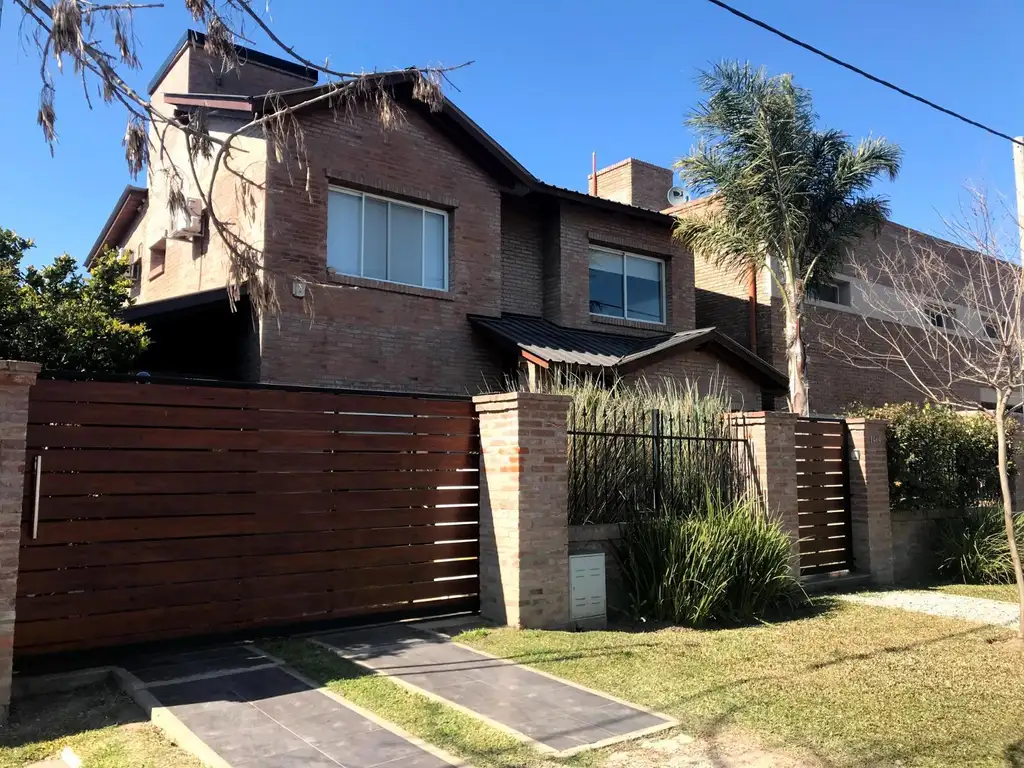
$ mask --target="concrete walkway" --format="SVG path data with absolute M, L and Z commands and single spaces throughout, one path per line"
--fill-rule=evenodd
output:
M 410 688 L 463 711 L 507 732 L 534 743 L 544 751 L 565 755 L 666 729 L 677 724 L 672 719 L 505 660 L 494 658 L 458 644 L 441 635 L 407 624 L 401 624 L 315 635 L 314 641 L 354 662 L 389 677 Z
M 139 701 L 148 701 L 148 709 L 160 707 L 161 720 L 153 719 L 180 743 L 190 744 L 206 764 L 226 768 L 439 768 L 460 764 L 395 728 L 310 683 L 276 661 L 248 645 L 230 645 L 212 649 L 151 657 L 125 665 L 125 676 Z
M 835 596 L 839 599 L 856 603 L 893 608 L 979 623 L 1004 627 L 1014 630 L 1019 629 L 1017 604 L 966 596 L 952 595 L 939 592 L 920 590 L 901 590 L 881 593 L 854 593 Z

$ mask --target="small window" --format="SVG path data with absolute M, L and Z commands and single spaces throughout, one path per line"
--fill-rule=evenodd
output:
M 141 290 L 142 274 L 142 263 L 140 259 L 136 259 L 131 262 L 130 269 L 131 286 L 130 291 L 130 296 L 134 297 L 139 295 Z
M 850 303 L 850 298 L 849 283 L 836 281 L 830 281 L 823 283 L 814 285 L 808 288 L 806 292 L 807 298 L 813 301 L 848 306 Z
M 445 212 L 347 190 L 332 189 L 329 193 L 327 259 L 328 267 L 341 274 L 447 291 L 448 275 L 448 216 Z
M 591 314 L 656 323 L 665 323 L 664 276 L 664 262 L 657 259 L 611 250 L 592 248 L 590 252 L 589 281 L 589 305 Z
M 948 330 L 952 330 L 955 326 L 955 311 L 946 307 L 936 305 L 928 308 L 927 313 L 928 319 L 932 326 Z
M 987 338 L 992 339 L 999 339 L 999 329 L 998 322 L 993 319 L 988 319 L 983 324 L 983 329 Z

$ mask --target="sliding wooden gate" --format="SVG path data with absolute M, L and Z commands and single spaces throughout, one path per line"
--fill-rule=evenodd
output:
M 39 380 L 30 393 L 26 489 L 14 644 L 18 655 L 85 649 L 347 617 L 476 609 L 478 589 L 478 428 L 470 400 L 274 388 L 248 388 L 152 383 Z
M 805 575 L 851 570 L 852 565 L 850 494 L 846 431 L 845 421 L 839 419 L 798 419 L 796 429 L 796 446 L 799 526 L 800 530 L 800 574 Z

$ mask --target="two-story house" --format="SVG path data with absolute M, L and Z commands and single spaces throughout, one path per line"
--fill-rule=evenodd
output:
M 729 391 L 735 408 L 759 409 L 763 398 L 785 391 L 785 377 L 775 366 L 716 328 L 698 323 L 694 257 L 672 239 L 673 217 L 660 211 L 672 173 L 649 179 L 647 164 L 627 160 L 598 173 L 598 194 L 585 194 L 540 182 L 447 98 L 436 111 L 415 100 L 409 80 L 397 77 L 385 84 L 405 113 L 398 128 L 383 131 L 371 104 L 336 111 L 327 99 L 294 113 L 304 145 L 269 150 L 261 135 L 244 136 L 244 158 L 236 166 L 251 182 L 241 203 L 231 173 L 218 176 L 211 202 L 220 218 L 234 222 L 259 251 L 264 273 L 275 283 L 278 306 L 271 312 L 232 311 L 224 290 L 232 263 L 225 246 L 195 202 L 185 221 L 173 220 L 166 202 L 173 183 L 191 198 L 188 179 L 174 181 L 168 162 L 185 164 L 180 138 L 166 138 L 167 153 L 153 153 L 146 188 L 128 187 L 116 204 L 88 258 L 106 247 L 124 247 L 132 253 L 136 303 L 125 315 L 148 322 L 153 342 L 143 366 L 152 371 L 265 382 L 445 393 L 469 393 L 505 387 L 507 377 L 547 375 L 560 370 L 694 381 L 707 388 L 715 379 Z M 202 34 L 189 31 L 150 82 L 151 99 L 185 117 L 201 109 L 210 132 L 218 138 L 284 102 L 299 105 L 318 92 L 316 73 L 288 61 L 240 47 L 241 67 L 223 75 L 204 52 Z M 233 307 L 245 310 L 245 295 Z

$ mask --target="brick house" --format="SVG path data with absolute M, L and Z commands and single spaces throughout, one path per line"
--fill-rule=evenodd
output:
M 630 160 L 598 173 L 601 196 L 559 188 L 536 179 L 448 99 L 436 112 L 414 99 L 408 78 L 394 78 L 385 84 L 404 111 L 401 126 L 383 132 L 372 109 L 364 105 L 336 112 L 327 100 L 296 113 L 306 150 L 269 151 L 262 137 L 243 136 L 244 159 L 235 170 L 251 180 L 257 193 L 241 202 L 231 174 L 219 174 L 211 199 L 220 219 L 232 221 L 261 252 L 265 271 L 274 276 L 279 310 L 259 316 L 231 309 L 224 290 L 230 267 L 227 250 L 194 201 L 185 221 L 173 220 L 167 206 L 171 175 L 154 152 L 146 188 L 126 188 L 89 253 L 90 259 L 106 245 L 132 251 L 135 302 L 125 316 L 147 321 L 154 341 L 143 366 L 152 371 L 265 382 L 466 394 L 503 387 L 507 377 L 572 369 L 611 375 L 686 378 L 708 388 L 713 378 L 724 384 L 737 408 L 760 409 L 763 398 L 785 391 L 785 375 L 719 329 L 698 323 L 694 258 L 672 239 L 673 217 L 660 211 L 672 173 Z M 225 135 L 281 99 L 299 104 L 317 92 L 316 73 L 288 61 L 240 48 L 241 68 L 218 75 L 198 33 L 188 32 L 157 73 L 149 87 L 153 101 L 183 116 L 202 110 L 212 135 Z M 179 136 L 167 136 L 168 154 L 185 152 Z M 260 95 L 277 91 L 274 102 Z

